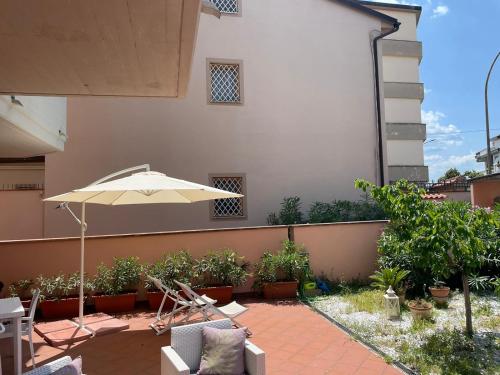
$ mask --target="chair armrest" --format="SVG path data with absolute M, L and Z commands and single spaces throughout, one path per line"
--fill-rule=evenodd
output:
M 255 345 L 250 342 L 251 341 L 246 340 L 245 345 L 245 368 L 246 372 L 250 375 L 265 375 L 265 352 L 263 351 Z
M 171 346 L 161 347 L 161 375 L 189 375 L 190 373 L 189 368 L 182 359 L 175 351 Z

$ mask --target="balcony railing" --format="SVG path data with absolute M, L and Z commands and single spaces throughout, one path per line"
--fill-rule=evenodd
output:
M 15 183 L 13 184 L 1 184 L 0 187 L 0 191 L 11 191 L 30 190 L 41 190 L 45 189 L 43 184 L 31 183 Z

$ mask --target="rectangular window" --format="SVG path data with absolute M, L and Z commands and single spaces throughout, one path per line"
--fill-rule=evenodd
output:
M 238 15 L 240 13 L 240 9 L 239 0 L 211 0 L 211 1 L 217 8 L 221 13 L 228 14 Z
M 211 205 L 211 214 L 212 218 L 246 218 L 245 205 L 245 197 L 240 198 L 230 198 L 214 200 Z M 210 178 L 212 186 L 216 188 L 236 193 L 245 195 L 245 180 L 244 175 L 236 175 L 233 174 L 229 175 L 212 175 Z
M 226 104 L 242 104 L 241 83 L 241 64 L 238 63 L 208 61 L 208 87 L 209 103 Z

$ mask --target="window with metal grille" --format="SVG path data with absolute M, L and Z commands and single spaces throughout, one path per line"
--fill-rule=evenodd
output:
M 239 14 L 239 0 L 211 0 L 211 1 L 217 8 L 221 13 L 232 14 Z
M 209 62 L 209 69 L 210 80 L 209 101 L 212 103 L 241 103 L 241 94 L 240 89 L 241 85 L 240 74 L 240 64 L 236 63 L 225 63 Z
M 245 218 L 245 212 L 243 198 L 227 198 L 225 199 L 218 199 L 213 201 L 212 217 L 216 218 Z M 244 180 L 243 176 L 232 176 L 228 177 L 218 176 L 217 177 L 211 176 L 212 185 L 216 188 L 240 194 L 244 194 Z

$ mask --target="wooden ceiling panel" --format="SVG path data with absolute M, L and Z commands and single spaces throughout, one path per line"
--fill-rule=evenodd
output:
M 199 0 L 25 0 L 1 0 L 0 7 L 0 93 L 44 95 L 88 95 L 181 97 L 185 95 L 189 77 L 201 5 Z

